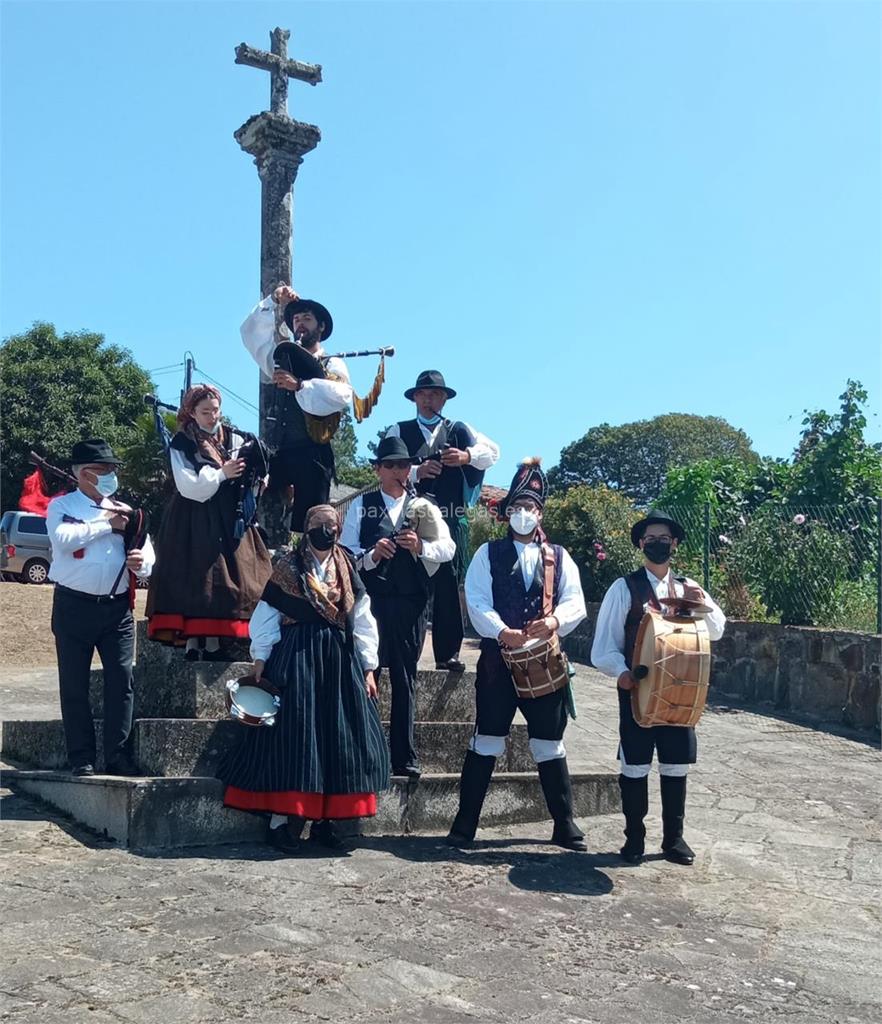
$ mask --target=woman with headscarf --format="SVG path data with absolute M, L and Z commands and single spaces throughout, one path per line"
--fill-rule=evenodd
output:
M 171 442 L 170 458 L 175 490 L 166 508 L 157 541 L 158 556 L 147 601 L 148 638 L 177 646 L 185 645 L 187 660 L 198 660 L 202 644 L 204 660 L 227 660 L 218 638 L 245 639 L 248 635 L 248 622 L 272 570 L 270 557 L 256 526 L 256 505 L 252 491 L 260 482 L 245 486 L 241 478 L 247 469 L 242 447 L 254 439 L 243 436 L 221 422 L 221 393 L 209 384 L 197 384 L 185 393 L 178 414 L 178 430 Z
M 307 511 L 301 544 L 278 561 L 250 623 L 254 675 L 281 690 L 281 705 L 273 726 L 245 729 L 241 745 L 227 758 L 218 775 L 226 783 L 225 806 L 271 814 L 268 842 L 286 852 L 296 852 L 307 819 L 313 821 L 310 837 L 329 847 L 341 845 L 332 822 L 376 815 L 378 793 L 387 787 L 389 775 L 388 749 L 377 709 L 375 671 L 378 664 L 378 632 L 365 589 L 348 554 L 338 543 L 340 528 L 336 511 L 329 505 L 318 505 Z

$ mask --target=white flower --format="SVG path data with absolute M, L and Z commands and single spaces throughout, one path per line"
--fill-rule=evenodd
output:
M 805 523 L 806 519 L 806 516 L 802 514 L 796 514 L 793 518 L 793 523 L 797 525 L 801 525 Z
M 730 538 L 727 535 L 721 534 L 718 539 L 722 544 L 727 545 L 731 544 Z

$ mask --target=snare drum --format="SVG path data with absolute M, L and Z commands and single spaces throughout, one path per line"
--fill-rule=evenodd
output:
M 659 725 L 695 726 L 705 708 L 711 667 L 710 641 L 707 627 L 702 619 L 688 616 L 664 616 L 654 611 L 648 611 L 640 623 L 635 644 L 631 671 L 638 684 L 631 692 L 633 717 L 639 726 L 648 727 Z
M 275 724 L 275 719 L 280 707 L 281 697 L 280 691 L 265 679 L 256 680 L 250 675 L 237 680 L 231 680 L 226 684 L 225 695 L 225 704 L 230 717 L 243 724 L 251 726 L 271 726 Z
M 556 634 L 548 640 L 534 639 L 518 649 L 500 648 L 501 655 L 512 676 L 517 696 L 523 699 L 537 698 L 561 689 L 569 682 L 566 657 L 561 650 L 558 638 Z

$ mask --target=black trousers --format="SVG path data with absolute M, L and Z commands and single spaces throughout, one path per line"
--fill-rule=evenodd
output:
M 436 663 L 445 662 L 459 654 L 463 638 L 463 623 L 458 584 L 452 561 L 441 564 L 431 579 L 433 597 L 432 610 L 432 638 L 433 652 Z
M 379 666 L 388 668 L 391 689 L 390 750 L 393 773 L 400 774 L 404 768 L 419 767 L 419 755 L 415 747 L 414 724 L 417 666 L 425 639 L 427 623 L 427 595 L 407 595 L 371 596 L 371 609 L 377 621 L 380 643 Z
M 133 708 L 133 687 L 132 674 L 135 629 L 127 593 L 104 604 L 57 588 L 54 597 L 51 623 L 56 644 L 61 708 L 68 756 L 71 765 L 95 764 L 97 754 L 95 732 L 89 698 L 90 665 L 94 650 L 98 651 L 103 668 L 104 752 L 105 764 L 111 764 L 123 754 L 131 731 Z
M 566 687 L 538 698 L 522 699 L 517 696 L 510 672 L 503 661 L 496 641 L 488 641 L 486 645 L 482 642 L 476 677 L 476 734 L 491 736 L 508 736 L 517 709 L 521 711 L 527 723 L 528 734 L 531 739 L 562 740 L 567 722 Z
M 697 760 L 697 741 L 694 727 L 661 725 L 646 728 L 638 725 L 633 716 L 631 692 L 617 688 L 619 704 L 619 723 L 620 753 L 624 753 L 626 763 L 633 766 L 651 764 L 655 752 L 661 764 L 694 764 Z
M 290 484 L 294 486 L 294 502 L 291 516 L 290 529 L 295 532 L 303 532 L 305 516 L 308 510 L 317 504 L 327 504 L 329 500 L 331 481 L 334 475 L 334 459 L 331 444 L 323 445 L 307 442 L 301 445 L 280 448 L 271 458 L 269 467 L 270 489 L 274 494 Z

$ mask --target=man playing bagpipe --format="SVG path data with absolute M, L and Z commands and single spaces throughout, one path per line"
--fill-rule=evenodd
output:
M 578 569 L 564 548 L 548 543 L 540 525 L 549 486 L 536 458 L 520 464 L 508 493 L 498 507 L 509 523 L 508 537 L 481 545 L 466 574 L 465 591 L 468 611 L 474 627 L 482 637 L 476 682 L 476 723 L 461 773 L 459 809 L 448 837 L 448 844 L 462 848 L 472 843 L 497 757 L 502 755 L 516 710 L 520 709 L 527 723 L 530 749 L 537 766 L 543 792 L 554 823 L 552 842 L 569 850 L 586 851 L 584 836 L 574 822 L 571 786 L 563 740 L 568 714 L 569 676 L 556 639 L 570 633 L 587 615 Z M 555 652 L 546 662 L 556 670 L 539 695 L 526 697 L 516 670 L 509 667 L 505 657 L 546 644 L 545 650 Z
M 52 547 L 52 563 L 48 577 L 56 584 L 52 612 L 52 629 L 56 641 L 61 709 L 69 762 L 74 776 L 94 775 L 96 759 L 96 739 L 89 698 L 90 667 L 94 649 L 98 650 L 104 672 L 104 755 L 107 774 L 128 774 L 127 743 L 132 726 L 134 633 L 133 606 L 134 577 L 149 578 L 154 561 L 153 546 L 141 524 L 141 513 L 111 499 L 118 487 L 116 469 L 121 463 L 103 438 L 78 442 L 73 448 L 71 462 L 78 489 L 50 501 L 47 513 L 47 528 Z
M 430 499 L 414 495 L 408 478 L 413 461 L 402 439 L 386 437 L 380 441 L 374 462 L 379 480 L 379 489 L 355 497 L 347 513 L 340 541 L 354 556 L 371 601 L 371 608 L 379 629 L 379 666 L 388 668 L 392 699 L 390 729 L 390 747 L 393 774 L 417 778 L 422 773 L 414 736 L 414 717 L 417 665 L 425 639 L 430 575 L 455 556 L 455 547 L 445 520 Z
M 387 432 L 387 437 L 399 437 L 405 442 L 410 456 L 419 461 L 412 474 L 418 494 L 432 497 L 441 509 L 457 547 L 457 559 L 441 565 L 432 578 L 432 642 L 436 668 L 460 672 L 466 670 L 458 655 L 464 634 L 458 587 L 464 577 L 468 547 L 466 510 L 477 502 L 485 472 L 499 459 L 499 448 L 494 442 L 464 422 L 445 419 L 442 414 L 445 403 L 456 395 L 456 390 L 446 386 L 443 375 L 434 369 L 419 373 L 415 386 L 404 391 L 405 398 L 415 403 L 417 415 L 415 419 L 396 423 Z
M 697 762 L 695 727 L 683 725 L 639 726 L 634 717 L 631 692 L 638 683 L 631 671 L 639 627 L 648 608 L 661 611 L 664 599 L 679 597 L 702 603 L 709 610 L 704 619 L 710 641 L 722 637 L 726 621 L 724 613 L 693 580 L 672 576 L 671 559 L 685 536 L 684 528 L 666 513 L 654 510 L 632 527 L 631 541 L 644 555 L 644 566 L 614 582 L 604 597 L 597 620 L 591 655 L 592 664 L 600 671 L 617 679 L 619 707 L 619 776 L 626 840 L 620 854 L 627 863 L 639 864 L 644 854 L 645 830 L 644 819 L 648 811 L 648 778 L 654 753 L 658 755 L 662 808 L 663 835 L 662 850 L 667 860 L 684 865 L 692 865 L 695 855 L 683 837 L 688 766 Z
M 354 399 L 347 368 L 342 359 L 325 356 L 322 344 L 332 334 L 333 322 L 329 311 L 319 302 L 301 298 L 289 286 L 281 286 L 257 305 L 241 326 L 243 343 L 260 368 L 262 382 L 275 384 L 275 437 L 267 437 L 267 443 L 276 450 L 270 461 L 269 495 L 281 496 L 293 485 L 292 531 L 302 532 L 305 514 L 313 506 L 327 503 L 335 470 L 331 441 L 341 413 Z M 277 343 L 275 305 L 282 306 L 285 323 L 297 343 Z

